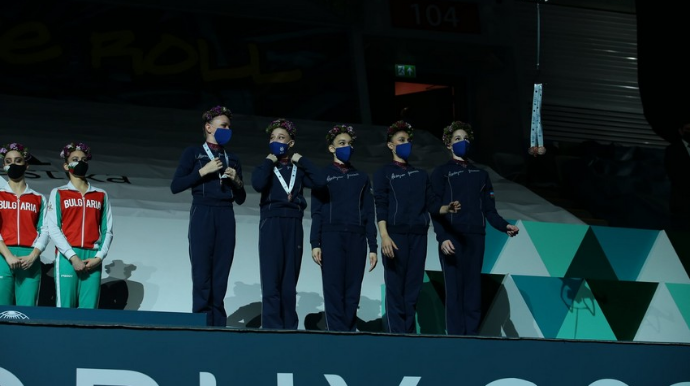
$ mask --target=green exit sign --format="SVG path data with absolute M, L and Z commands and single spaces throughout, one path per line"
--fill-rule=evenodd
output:
M 396 64 L 395 67 L 396 75 L 397 77 L 408 78 L 416 78 L 416 66 L 414 65 L 408 65 Z

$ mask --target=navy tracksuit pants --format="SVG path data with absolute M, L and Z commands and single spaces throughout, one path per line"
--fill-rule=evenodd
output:
M 427 246 L 427 234 L 389 234 L 399 249 L 395 251 L 395 257 L 392 259 L 382 255 L 384 270 L 384 277 L 386 289 L 385 301 L 386 317 L 389 333 L 416 333 L 416 306 L 423 281 Z
M 298 329 L 299 320 L 296 310 L 296 288 L 301 266 L 303 247 L 303 231 L 301 218 L 281 217 L 270 217 L 261 220 L 259 234 L 259 247 L 262 300 L 261 326 L 265 329 Z
M 448 335 L 478 335 L 481 318 L 481 274 L 485 245 L 485 234 L 463 234 L 459 235 L 451 235 L 450 239 L 456 251 L 453 255 L 446 255 L 442 253 L 439 246 L 439 255 L 444 277 L 446 293 L 446 329 Z
M 327 330 L 332 331 L 356 331 L 356 323 L 357 311 L 360 299 L 362 282 L 367 259 L 367 244 L 365 234 L 354 232 L 334 232 L 324 231 L 321 236 L 322 266 L 321 264 L 325 311 Z
M 214 206 L 192 205 L 190 213 L 190 223 L 188 235 L 189 241 L 189 251 L 192 270 L 193 302 L 192 311 L 196 313 L 207 313 L 207 326 L 226 326 L 227 316 L 224 305 L 224 298 L 226 294 L 230 269 L 233 261 L 236 241 L 236 227 L 233 206 Z

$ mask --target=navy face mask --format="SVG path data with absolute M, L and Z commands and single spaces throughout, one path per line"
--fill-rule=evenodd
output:
M 224 145 L 228 143 L 232 136 L 232 130 L 230 129 L 221 128 L 217 128 L 214 134 L 214 137 L 216 141 L 219 145 Z
M 269 146 L 271 153 L 277 157 L 283 156 L 283 155 L 287 154 L 288 148 L 289 150 L 289 145 L 287 144 L 274 141 L 269 143 Z
M 411 150 L 412 144 L 409 142 L 401 144 L 400 144 L 396 146 L 395 151 L 396 155 L 402 159 L 407 160 L 411 154 Z
M 459 157 L 465 157 L 468 152 L 469 152 L 470 146 L 470 142 L 466 140 L 462 140 L 453 144 L 452 147 L 453 154 Z
M 337 159 L 344 163 L 348 163 L 351 157 L 354 150 L 351 146 L 343 146 L 345 147 L 340 147 L 335 149 L 335 155 Z

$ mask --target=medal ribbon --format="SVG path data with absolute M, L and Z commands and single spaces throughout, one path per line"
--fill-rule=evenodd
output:
M 283 188 L 288 196 L 288 200 L 291 201 L 291 192 L 295 184 L 297 167 L 293 165 L 290 179 L 289 186 L 286 183 L 278 168 L 274 166 L 274 173 L 277 177 Z

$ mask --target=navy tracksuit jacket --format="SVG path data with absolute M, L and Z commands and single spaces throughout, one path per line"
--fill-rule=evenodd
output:
M 368 175 L 351 167 L 345 171 L 333 164 L 326 167 L 322 173 L 326 181 L 326 187 L 312 191 L 312 208 L 311 212 L 312 222 L 310 240 L 312 248 L 321 248 L 322 256 L 322 275 L 326 322 L 328 331 L 355 331 L 357 311 L 360 299 L 361 287 L 367 259 L 367 244 L 370 252 L 377 252 L 377 240 L 373 197 Z
M 427 234 L 430 221 L 428 213 L 438 213 L 442 203 L 434 193 L 427 172 L 409 165 L 404 168 L 392 162 L 378 170 L 374 176 L 374 193 L 377 222 L 386 221 L 386 227 L 389 235 L 398 248 L 393 259 L 382 256 L 386 289 L 385 302 L 385 316 L 389 331 L 395 333 L 414 333 L 416 329 L 416 305 L 423 280 L 427 246 Z
M 458 213 L 451 213 L 441 216 L 433 216 L 434 228 L 439 246 L 439 255 L 443 271 L 446 291 L 446 327 L 448 335 L 478 335 L 481 316 L 481 274 L 485 245 L 485 226 L 487 219 L 493 227 L 502 232 L 506 232 L 508 223 L 496 212 L 493 188 L 487 172 L 471 164 L 452 160 L 438 167 L 433 171 L 431 179 L 434 190 L 443 202 L 459 201 L 462 207 Z M 441 253 L 440 244 L 449 239 L 454 244 L 455 252 L 452 256 Z
M 323 177 L 311 161 L 301 156 L 297 166 L 290 162 L 283 164 L 279 162 L 275 164 L 267 158 L 252 172 L 252 187 L 261 194 L 260 207 L 259 250 L 262 297 L 262 329 L 297 329 L 299 322 L 296 310 L 296 287 L 301 267 L 303 247 L 303 237 L 302 219 L 307 203 L 303 195 L 303 187 L 318 188 L 324 185 Z M 293 166 L 297 168 L 291 201 L 274 172 L 274 167 L 277 167 L 285 182 L 289 186 Z
M 192 268 L 193 302 L 192 311 L 196 313 L 206 313 L 208 326 L 226 326 L 227 315 L 224 306 L 224 298 L 226 293 L 230 269 L 233 261 L 236 241 L 236 226 L 233 208 L 233 203 L 240 205 L 246 200 L 246 192 L 243 187 L 237 190 L 228 179 L 220 179 L 217 172 L 201 177 L 198 171 L 211 160 L 202 146 L 192 146 L 184 149 L 171 184 L 171 191 L 175 194 L 190 188 L 193 196 L 188 234 L 190 259 Z M 220 159 L 225 167 L 235 168 L 241 181 L 242 179 L 242 169 L 240 161 L 235 154 L 225 151 L 222 147 L 217 150 L 211 150 L 214 157 Z

